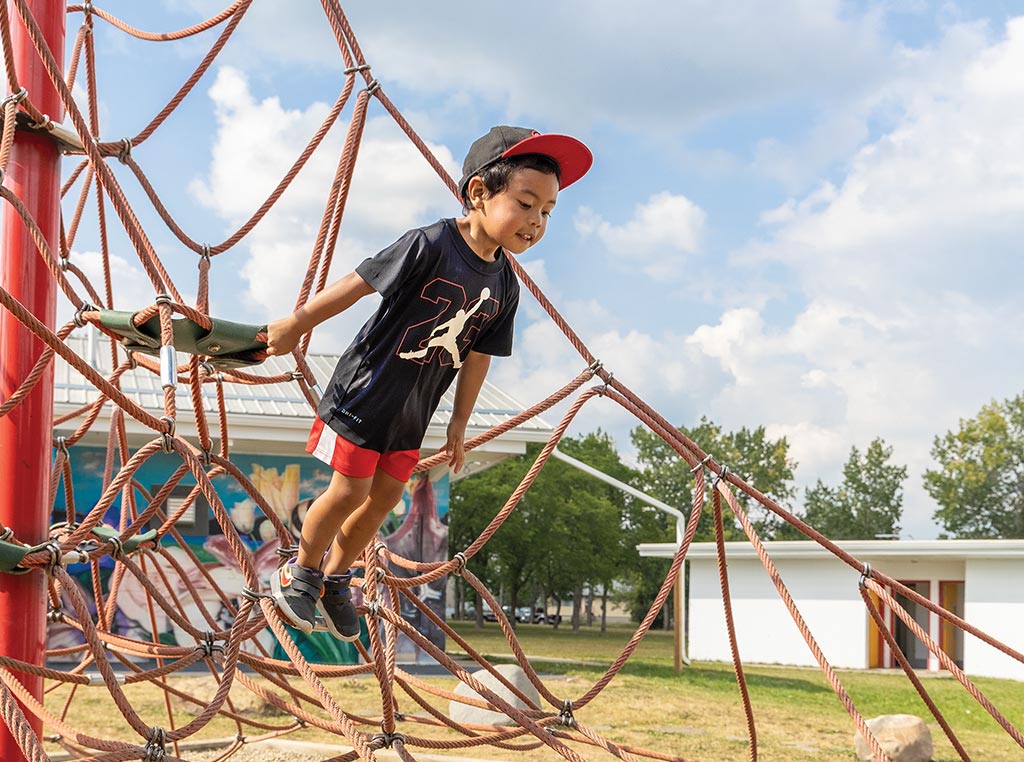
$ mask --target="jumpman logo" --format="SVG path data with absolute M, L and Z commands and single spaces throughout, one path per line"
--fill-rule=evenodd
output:
M 452 357 L 453 367 L 457 369 L 461 367 L 462 361 L 458 345 L 459 336 L 471 316 L 481 308 L 484 303 L 490 296 L 490 289 L 484 286 L 479 297 L 468 310 L 460 308 L 452 319 L 435 327 L 432 332 L 425 346 L 418 350 L 399 353 L 401 359 L 416 360 L 425 358 L 432 348 L 439 347 L 447 351 Z

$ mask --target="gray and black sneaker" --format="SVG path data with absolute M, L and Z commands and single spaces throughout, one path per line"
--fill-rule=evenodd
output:
M 350 572 L 342 575 L 327 575 L 324 579 L 323 593 L 316 605 L 317 610 L 323 615 L 323 621 L 327 629 L 335 638 L 350 642 L 358 640 L 360 635 L 359 615 L 353 602 L 350 586 L 352 576 Z
M 278 609 L 285 621 L 307 634 L 313 631 L 316 618 L 316 611 L 323 589 L 323 576 L 319 571 L 300 566 L 293 557 L 271 576 L 271 590 Z

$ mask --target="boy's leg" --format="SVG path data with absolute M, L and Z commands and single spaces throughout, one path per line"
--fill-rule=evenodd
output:
M 356 478 L 334 472 L 328 488 L 310 505 L 303 522 L 298 554 L 297 563 L 307 568 L 320 569 L 325 555 L 339 529 L 350 515 L 360 507 L 370 493 L 374 477 Z
M 309 507 L 303 525 L 297 559 L 284 565 L 271 577 L 271 589 L 279 611 L 289 623 L 307 633 L 312 632 L 315 621 L 315 615 L 324 587 L 323 576 L 320 569 L 324 555 L 338 527 L 364 501 L 372 483 L 372 477 L 354 478 L 335 472 L 327 489 Z
M 316 608 L 322 613 L 329 631 L 336 637 L 349 642 L 358 639 L 360 632 L 358 613 L 352 601 L 350 588 L 351 576 L 348 570 L 368 543 L 372 540 L 388 514 L 400 500 L 405 483 L 379 470 L 374 476 L 368 497 L 345 521 L 334 539 L 329 556 L 325 564 L 324 592 Z
M 362 551 L 374 537 L 388 515 L 401 499 L 406 482 L 395 478 L 378 469 L 372 478 L 368 496 L 356 509 L 348 514 L 334 538 L 328 558 L 324 565 L 324 573 L 329 574 L 338 574 L 346 572 L 358 558 Z

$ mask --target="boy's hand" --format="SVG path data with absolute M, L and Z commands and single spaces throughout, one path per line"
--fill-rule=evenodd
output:
M 454 472 L 457 473 L 462 469 L 465 461 L 464 443 L 465 431 L 465 424 L 461 424 L 453 420 L 448 426 L 447 431 L 447 440 L 444 450 L 449 455 L 449 462 Z
M 302 335 L 294 320 L 293 315 L 270 322 L 267 328 L 267 355 L 287 355 L 297 346 Z

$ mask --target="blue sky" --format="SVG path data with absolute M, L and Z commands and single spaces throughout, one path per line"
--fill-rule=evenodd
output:
M 508 123 L 573 134 L 590 144 L 596 158 L 593 172 L 561 195 L 546 239 L 520 259 L 606 367 L 676 424 L 693 425 L 704 414 L 727 429 L 760 426 L 790 442 L 800 485 L 837 482 L 852 445 L 862 450 L 878 435 L 894 448 L 893 462 L 908 465 L 903 536 L 934 537 L 933 504 L 920 485 L 933 440 L 992 400 L 1017 395 L 1023 386 L 1019 243 L 1024 232 L 1024 2 L 872 2 L 580 2 L 498 4 L 395 2 L 348 4 L 347 15 L 376 78 L 440 159 L 456 175 L 469 142 L 494 124 Z M 341 86 L 341 60 L 318 2 L 256 2 L 213 68 L 155 136 L 132 151 L 177 219 L 197 239 L 218 244 L 256 209 L 313 133 Z M 214 260 L 214 312 L 226 318 L 262 323 L 292 309 L 352 106 L 276 209 L 243 243 Z M 372 107 L 333 275 L 339 276 L 410 227 L 459 213 L 448 193 L 379 107 Z M 163 106 L 213 43 L 217 30 L 177 43 L 141 43 L 96 20 L 103 139 L 133 135 Z M 520 312 L 515 355 L 494 365 L 490 379 L 528 405 L 544 397 L 580 370 L 581 360 L 528 296 Z M 137 27 L 160 32 L 187 26 L 222 9 L 227 2 L 116 2 L 99 5 Z M 114 164 L 151 237 L 183 293 L 195 294 L 196 260 L 153 215 L 129 175 Z M 152 294 L 123 235 L 114 237 L 118 308 L 152 303 Z M 629 458 L 630 418 L 604 400 L 586 409 L 575 431 L 604 427 Z M 314 348 L 338 352 L 374 305 L 367 303 L 318 330 Z M 80 263 L 96 267 L 96 231 L 86 224 L 74 245 Z M 67 24 L 71 36 L 82 18 L 75 13 Z

